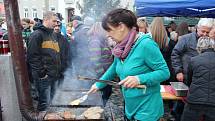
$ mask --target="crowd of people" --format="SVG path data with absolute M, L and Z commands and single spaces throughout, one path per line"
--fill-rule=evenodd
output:
M 84 74 L 93 77 L 99 78 L 104 72 L 112 62 L 111 50 L 108 44 L 105 32 L 99 22 L 95 22 L 92 18 L 86 17 L 82 22 L 80 18 L 75 18 L 72 22 L 67 24 L 67 29 L 66 34 L 63 34 L 62 28 L 63 25 L 58 15 L 52 12 L 44 12 L 42 23 L 38 23 L 33 27 L 33 31 L 29 36 L 26 48 L 27 62 L 31 78 L 30 77 L 33 93 L 32 95 L 38 102 L 37 110 L 41 111 L 45 111 L 53 99 L 56 92 L 56 88 L 62 86 L 64 79 L 68 74 L 73 76 L 72 78 L 77 78 L 77 74 L 78 75 Z M 106 101 L 111 93 L 111 87 L 107 87 L 103 92 L 102 98 Z M 87 84 L 87 81 L 86 84 L 80 83 L 81 84 L 80 88 L 78 85 L 72 84 L 78 87 L 72 88 L 82 89 L 82 87 L 88 90 L 92 83 Z M 69 80 L 72 80 L 71 77 Z M 72 69 L 72 71 L 69 70 Z
M 114 56 L 114 62 L 100 79 L 107 80 L 111 80 L 117 75 L 120 79 L 119 85 L 122 85 L 122 91 L 125 103 L 125 116 L 128 121 L 134 120 L 141 121 L 157 121 L 163 116 L 163 104 L 160 92 L 160 84 L 167 84 L 172 81 L 182 81 L 190 87 L 189 92 L 185 101 L 179 101 L 173 102 L 173 112 L 175 117 L 175 121 L 213 121 L 215 118 L 213 115 L 214 111 L 214 92 L 215 86 L 213 81 L 215 81 L 214 72 L 214 62 L 212 58 L 215 56 L 215 50 L 214 31 L 215 23 L 214 19 L 208 18 L 203 18 L 199 20 L 195 30 L 189 30 L 189 25 L 185 22 L 183 22 L 177 27 L 173 21 L 165 28 L 162 18 L 156 16 L 149 26 L 146 19 L 141 18 L 137 19 L 132 12 L 124 9 L 118 9 L 112 11 L 104 17 L 102 22 L 103 28 L 107 31 L 107 35 L 113 38 L 113 39 L 118 44 L 113 48 L 112 52 Z M 98 82 L 91 86 L 90 94 L 97 91 L 107 86 L 103 83 Z M 148 88 L 144 90 L 134 88 L 139 85 L 144 85 Z M 139 30 L 136 29 L 139 25 Z
M 22 33 L 24 45 L 26 49 L 26 61 L 28 66 L 29 78 L 31 85 L 32 98 L 38 102 L 37 110 L 43 112 L 47 109 L 54 96 L 57 87 L 61 86 L 67 75 L 77 76 L 85 73 L 85 75 L 103 80 L 115 80 L 118 78 L 124 100 L 125 121 L 159 121 L 164 113 L 164 106 L 160 91 L 160 84 L 168 84 L 172 81 L 178 81 L 183 82 L 189 86 L 189 92 L 185 101 L 180 101 L 170 102 L 171 113 L 175 116 L 175 121 L 214 121 L 215 105 L 215 72 L 214 68 L 215 64 L 215 30 L 215 20 L 210 18 L 201 18 L 195 28 L 191 30 L 187 23 L 183 22 L 178 25 L 172 21 L 165 27 L 162 17 L 155 17 L 150 25 L 145 18 L 137 18 L 133 12 L 122 8 L 113 10 L 103 17 L 102 21 L 97 21 L 90 17 L 85 17 L 83 21 L 80 17 L 73 18 L 75 19 L 66 25 L 62 21 L 62 15 L 51 12 L 45 12 L 42 20 L 31 20 L 24 17 L 21 21 L 23 29 Z M 90 89 L 88 94 L 97 92 L 99 89 L 102 93 L 102 98 L 105 105 L 112 92 L 112 86 L 99 82 L 93 83 L 89 82 L 85 88 Z M 3 39 L 8 39 L 6 30 L 4 32 Z M 138 88 L 136 87 L 143 84 L 145 88 Z M 70 73 L 71 68 L 75 74 Z

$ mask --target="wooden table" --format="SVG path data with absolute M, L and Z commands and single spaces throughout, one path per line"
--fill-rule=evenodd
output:
M 163 99 L 164 109 L 165 114 L 164 117 L 161 118 L 160 121 L 165 121 L 170 118 L 167 116 L 172 113 L 171 112 L 172 107 L 169 106 L 170 102 L 174 102 L 180 100 L 184 101 L 183 100 L 183 97 L 179 97 L 175 96 L 172 90 L 173 90 L 171 86 L 169 85 L 161 85 L 161 94 Z
M 161 85 L 161 93 L 163 100 L 182 100 L 183 98 L 182 97 L 178 97 L 173 94 L 173 92 L 171 92 L 170 88 L 172 87 L 169 85 Z

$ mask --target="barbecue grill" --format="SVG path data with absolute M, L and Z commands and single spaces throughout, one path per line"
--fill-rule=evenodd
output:
M 96 107 L 100 107 L 103 109 L 104 109 L 102 100 L 101 95 L 100 93 L 89 94 L 88 98 L 82 103 L 78 105 L 70 105 L 70 101 L 71 102 L 85 95 L 88 90 L 61 90 L 57 92 L 56 92 L 55 96 L 44 118 L 44 121 L 63 121 L 61 120 L 68 121 L 105 121 L 105 117 L 104 112 L 102 113 L 101 114 L 100 118 L 96 119 L 87 119 L 82 115 L 84 111 L 85 111 L 89 108 Z M 64 111 L 66 111 L 70 112 L 75 115 L 75 118 L 73 119 L 66 119 L 63 117 L 56 119 L 50 118 L 52 119 L 48 119 L 45 117 L 49 114 L 53 113 L 57 115 L 61 115 Z
M 74 106 L 66 105 L 64 106 L 60 105 L 62 106 L 58 106 L 54 105 L 56 106 L 51 106 L 48 111 L 46 115 L 50 113 L 55 113 L 61 115 L 59 114 L 65 112 L 63 111 L 68 111 L 73 113 L 76 117 L 73 119 L 64 119 L 62 116 L 62 119 L 44 119 L 44 121 L 105 121 L 105 118 L 104 113 L 102 113 L 100 118 L 96 119 L 87 119 L 82 115 L 84 111 L 86 111 L 88 108 L 95 107 L 91 105 L 78 105 Z

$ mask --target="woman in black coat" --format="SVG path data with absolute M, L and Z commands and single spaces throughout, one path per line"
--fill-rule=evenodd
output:
M 189 92 L 187 98 L 187 103 L 185 106 L 182 117 L 182 121 L 198 121 L 202 116 L 204 117 L 204 121 L 214 121 L 215 119 L 215 67 L 215 40 L 208 37 L 203 37 L 198 40 L 197 49 L 197 50 L 200 54 L 198 56 L 192 57 L 190 62 L 188 66 L 188 71 L 187 75 L 188 79 L 188 84 L 190 87 Z

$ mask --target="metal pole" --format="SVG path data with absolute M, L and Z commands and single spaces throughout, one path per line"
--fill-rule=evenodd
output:
M 44 114 L 43 112 L 41 113 L 36 110 L 34 110 L 31 96 L 30 92 L 30 88 L 29 79 L 27 71 L 27 66 L 25 56 L 25 52 L 23 42 L 21 24 L 20 20 L 18 4 L 17 0 L 4 0 L 5 12 L 7 24 L 9 43 L 10 47 L 12 56 L 13 67 L 15 80 L 18 98 L 18 100 L 20 111 L 23 117 L 28 121 L 39 121 L 43 120 Z
M 6 17 L 8 33 L 10 49 L 11 49 L 12 59 L 14 71 L 14 75 L 16 83 L 17 92 L 19 103 L 20 109 L 25 108 L 31 108 L 33 107 L 32 100 L 30 93 L 29 77 L 28 77 L 26 61 L 25 57 L 25 53 L 23 45 L 23 42 L 21 24 L 20 20 L 18 4 L 17 0 L 4 0 L 5 13 Z
M 2 121 L 2 114 L 3 110 L 2 112 L 1 101 L 1 97 L 0 99 L 0 121 Z

